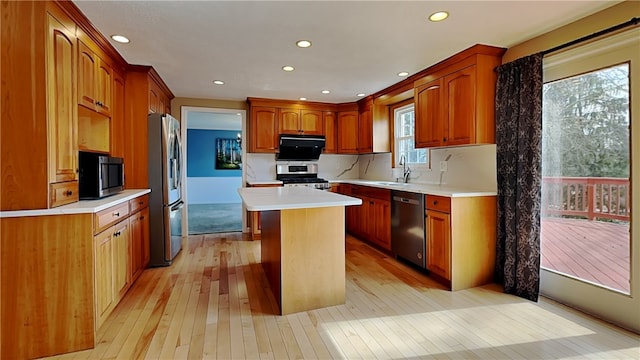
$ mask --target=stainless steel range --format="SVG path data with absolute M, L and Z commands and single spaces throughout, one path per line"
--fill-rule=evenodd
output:
M 317 163 L 303 163 L 299 164 L 276 164 L 276 179 L 282 181 L 284 187 L 303 186 L 322 190 L 326 190 L 330 189 L 330 185 L 328 181 L 317 176 L 318 172 L 318 167 Z

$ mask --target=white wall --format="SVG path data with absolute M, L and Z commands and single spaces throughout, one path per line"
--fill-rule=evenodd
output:
M 187 177 L 187 187 L 189 190 L 187 196 L 187 204 L 231 203 L 242 203 L 241 199 L 237 191 L 238 188 L 242 187 L 242 177 Z

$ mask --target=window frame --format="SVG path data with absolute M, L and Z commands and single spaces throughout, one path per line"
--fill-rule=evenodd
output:
M 391 128 L 392 152 L 392 168 L 398 167 L 399 162 L 399 154 L 398 143 L 397 128 L 398 124 L 396 120 L 396 112 L 404 108 L 413 107 L 414 113 L 414 131 L 412 137 L 415 147 L 415 100 L 412 98 L 390 105 L 389 108 L 390 116 L 392 124 Z M 430 156 L 428 149 L 424 149 L 420 148 L 415 150 L 421 150 L 425 152 L 425 157 L 426 159 L 424 163 L 409 162 L 408 165 L 415 169 L 428 169 Z

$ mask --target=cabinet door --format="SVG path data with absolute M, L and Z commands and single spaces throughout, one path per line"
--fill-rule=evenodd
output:
M 415 91 L 415 147 L 425 147 L 440 146 L 445 140 L 444 129 L 444 125 L 446 113 L 444 110 L 446 105 L 443 93 L 443 87 L 444 79 L 440 78 L 418 87 Z
M 372 110 L 370 106 L 369 106 L 359 112 L 358 145 L 358 153 L 369 153 L 373 152 L 373 115 Z
M 476 109 L 476 75 L 475 66 L 471 66 L 444 77 L 444 86 L 446 90 L 448 120 L 445 124 L 445 134 L 447 134 L 445 141 L 445 145 L 458 145 L 475 143 Z
M 113 96 L 112 117 L 110 123 L 111 127 L 110 132 L 110 156 L 125 157 L 125 141 L 127 133 L 125 119 L 125 81 L 123 76 L 116 72 L 113 72 Z
M 159 113 L 162 111 L 160 107 L 160 96 L 159 91 L 152 86 L 151 86 L 149 90 L 149 113 Z
M 337 125 L 338 133 L 338 153 L 349 154 L 358 154 L 358 111 L 347 111 L 345 112 L 339 112 L 338 115 Z
M 95 297 L 96 319 L 96 328 L 97 330 L 108 315 L 108 311 L 114 301 L 113 262 L 113 255 L 114 255 L 112 238 L 113 228 L 110 228 L 95 236 L 94 240 L 95 262 Z
M 449 281 L 451 277 L 450 268 L 451 270 L 451 244 L 450 221 L 450 214 L 428 210 L 426 216 L 427 242 L 427 269 Z
M 336 121 L 336 117 L 335 112 L 325 111 L 323 114 L 323 118 L 324 134 L 326 142 L 325 145 L 324 153 L 331 154 L 337 153 L 337 142 Z
M 278 133 L 294 134 L 298 134 L 301 132 L 300 121 L 300 110 L 297 109 L 281 108 L 279 109 L 278 124 Z
M 96 78 L 96 111 L 107 116 L 111 116 L 112 98 L 112 90 L 113 74 L 111 66 L 109 64 L 98 58 L 98 62 Z
M 370 215 L 373 220 L 373 232 L 372 237 L 376 243 L 385 249 L 391 250 L 391 228 L 390 201 L 386 201 L 378 199 L 373 199 L 373 205 L 370 211 Z
M 77 180 L 77 161 L 78 156 L 77 135 L 77 110 L 75 66 L 76 52 L 76 39 L 73 33 L 66 28 L 53 16 L 48 15 L 47 62 L 48 139 L 49 143 L 49 182 L 52 183 Z
M 277 133 L 278 109 L 271 107 L 252 107 L 251 112 L 251 117 L 250 121 L 251 125 L 251 147 L 252 152 L 258 152 L 275 153 L 277 149 L 278 134 Z
M 78 40 L 78 90 L 78 104 L 86 107 L 90 109 L 95 109 L 96 99 L 96 91 L 97 87 L 96 70 L 98 66 L 98 58 L 88 46 L 80 40 Z
M 118 299 L 125 293 L 131 280 L 129 255 L 131 246 L 129 232 L 129 220 L 124 220 L 113 227 L 113 233 L 112 237 L 113 245 L 113 256 L 114 290 L 114 296 Z
M 147 249 L 145 252 L 145 246 L 148 247 L 149 235 L 149 223 L 148 219 L 149 208 L 146 208 L 134 214 L 130 219 L 130 226 L 131 242 L 129 262 L 130 275 L 133 280 L 138 277 L 146 265 L 145 262 L 145 257 L 149 252 Z
M 310 110 L 306 110 L 302 109 L 300 113 L 300 130 L 302 134 L 309 135 L 323 135 L 323 115 L 322 111 Z

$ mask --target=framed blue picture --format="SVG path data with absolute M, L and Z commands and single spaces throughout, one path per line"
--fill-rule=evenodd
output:
M 216 141 L 216 161 L 215 168 L 221 170 L 238 170 L 242 168 L 241 151 L 240 142 L 236 139 L 224 138 L 218 138 Z

